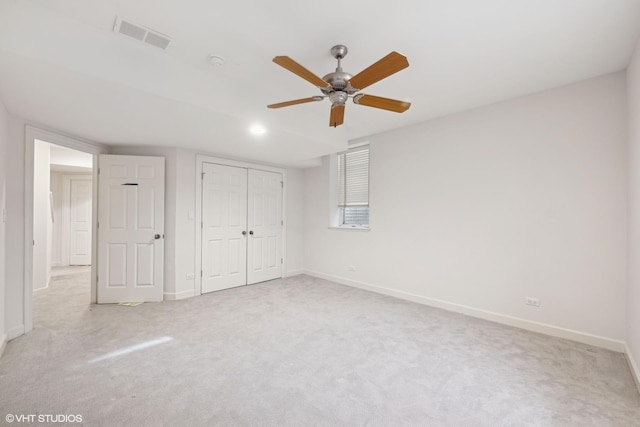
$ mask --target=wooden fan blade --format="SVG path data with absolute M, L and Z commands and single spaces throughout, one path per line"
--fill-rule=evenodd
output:
M 330 116 L 330 126 L 336 127 L 343 124 L 344 118 L 345 106 L 343 105 L 338 105 L 336 106 L 332 106 Z
M 279 65 L 302 78 L 306 80 L 315 86 L 322 88 L 329 87 L 330 85 L 319 77 L 292 59 L 287 56 L 277 56 L 273 58 L 273 62 Z
M 403 55 L 394 51 L 389 54 L 356 75 L 350 79 L 350 83 L 353 88 L 360 90 L 365 88 L 409 66 L 407 58 Z
M 323 97 L 319 96 L 316 96 L 312 97 L 294 100 L 268 105 L 267 107 L 272 109 L 285 107 L 293 105 L 301 104 L 310 102 L 319 101 L 323 99 Z
M 361 105 L 382 109 L 395 112 L 401 113 L 409 109 L 411 104 L 408 102 L 375 96 L 361 94 L 354 97 L 354 103 Z

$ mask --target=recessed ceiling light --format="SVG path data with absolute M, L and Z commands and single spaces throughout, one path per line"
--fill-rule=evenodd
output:
M 265 134 L 267 130 L 263 125 L 259 124 L 254 124 L 249 128 L 249 132 L 254 135 L 258 136 L 263 135 Z

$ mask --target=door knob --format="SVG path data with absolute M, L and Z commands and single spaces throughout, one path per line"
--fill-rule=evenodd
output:
M 160 235 L 159 234 L 155 234 L 154 238 L 157 240 L 160 239 Z
M 249 234 L 252 235 L 255 233 L 253 231 L 249 231 Z
M 243 230 L 242 233 L 243 236 L 246 236 L 247 232 Z

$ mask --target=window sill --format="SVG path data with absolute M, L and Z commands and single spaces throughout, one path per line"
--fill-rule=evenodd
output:
M 356 231 L 360 231 L 360 232 L 364 231 L 368 231 L 372 230 L 368 227 L 360 226 L 329 226 L 329 229 L 336 230 Z

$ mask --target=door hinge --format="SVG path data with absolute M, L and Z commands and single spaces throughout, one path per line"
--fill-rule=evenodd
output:
M 283 264 L 283 258 L 281 258 L 281 264 Z
M 201 269 L 201 277 L 203 277 L 203 272 Z
M 201 221 L 201 229 L 203 229 L 203 221 Z
M 282 219 L 281 222 L 281 226 L 285 225 L 284 224 Z
M 96 283 L 100 282 L 99 281 L 99 276 L 96 276 Z
M 283 188 L 284 184 L 282 180 L 281 183 L 281 188 Z

